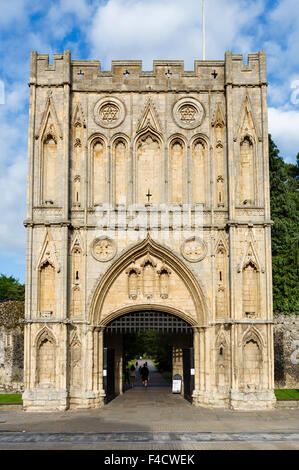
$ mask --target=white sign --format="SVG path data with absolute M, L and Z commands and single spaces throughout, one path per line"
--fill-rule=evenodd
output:
M 190 370 L 190 375 L 195 375 L 195 369 L 193 368 L 191 369 Z
M 181 393 L 181 385 L 182 381 L 180 380 L 173 380 L 172 385 L 172 393 Z
M 107 375 L 107 371 L 105 368 L 103 371 L 103 376 L 106 377 Z

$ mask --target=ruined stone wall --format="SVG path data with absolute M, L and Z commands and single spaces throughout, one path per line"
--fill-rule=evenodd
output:
M 22 320 L 24 316 L 24 302 L 4 302 L 0 304 L 0 392 L 22 392 L 23 390 L 24 347 L 24 337 Z
M 290 315 L 276 314 L 274 317 L 274 368 L 275 388 L 299 388 L 299 315 Z

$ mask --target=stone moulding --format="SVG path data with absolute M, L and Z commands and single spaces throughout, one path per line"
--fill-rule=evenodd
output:
M 148 235 L 144 240 L 124 252 L 107 270 L 97 283 L 92 293 L 92 296 L 88 307 L 90 323 L 95 325 L 99 324 L 99 317 L 106 297 L 112 284 L 117 278 L 121 272 L 125 271 L 136 258 L 148 254 L 164 260 L 170 268 L 174 272 L 181 278 L 189 291 L 195 307 L 198 318 L 201 318 L 201 322 L 205 325 L 208 314 L 208 308 L 201 288 L 196 278 L 186 265 L 173 253 L 167 248 L 156 242 Z M 154 304 L 150 307 L 155 308 Z

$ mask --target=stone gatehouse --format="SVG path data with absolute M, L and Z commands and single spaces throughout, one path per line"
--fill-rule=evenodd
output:
M 115 393 L 121 393 L 120 385 L 123 362 L 121 332 L 108 336 L 105 331 L 118 320 L 134 313 L 149 312 L 153 321 L 160 316 L 173 316 L 192 330 L 192 347 L 194 352 L 192 401 L 195 406 L 228 407 L 235 409 L 269 408 L 275 404 L 271 267 L 271 227 L 269 193 L 268 144 L 265 53 L 250 54 L 245 65 L 242 56 L 226 52 L 224 61 L 195 61 L 194 70 L 186 71 L 182 61 L 153 61 L 153 71 L 143 71 L 141 61 L 113 61 L 111 71 L 102 71 L 98 61 L 71 60 L 70 51 L 55 55 L 50 65 L 48 54 L 31 53 L 30 81 L 28 207 L 27 220 L 27 259 L 25 321 L 24 389 L 23 400 L 27 410 L 62 410 L 72 407 L 101 407 L 105 400 L 106 369 L 103 365 L 104 346 L 114 350 Z M 183 372 L 182 351 L 185 345 L 183 336 L 174 335 L 173 350 L 175 370 Z

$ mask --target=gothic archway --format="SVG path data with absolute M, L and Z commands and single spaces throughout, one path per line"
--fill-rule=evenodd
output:
M 208 308 L 203 291 L 198 280 L 182 260 L 168 248 L 158 243 L 148 235 L 145 239 L 122 253 L 118 258 L 107 270 L 95 286 L 92 293 L 89 306 L 89 320 L 91 325 L 104 327 L 114 318 L 120 315 L 136 309 L 153 309 L 162 310 L 179 316 L 195 326 L 205 326 L 208 316 Z M 132 296 L 128 288 L 128 275 L 133 268 L 141 271 L 148 265 L 152 266 L 152 288 L 150 284 L 149 275 L 146 275 L 147 282 L 146 291 L 142 290 L 142 283 L 144 278 L 140 275 L 138 280 L 139 284 L 136 288 L 136 295 Z M 169 269 L 170 286 L 168 286 L 169 295 L 165 295 L 165 287 L 162 293 L 158 290 L 162 283 L 159 278 L 165 269 Z M 171 277 L 175 280 L 172 284 Z

